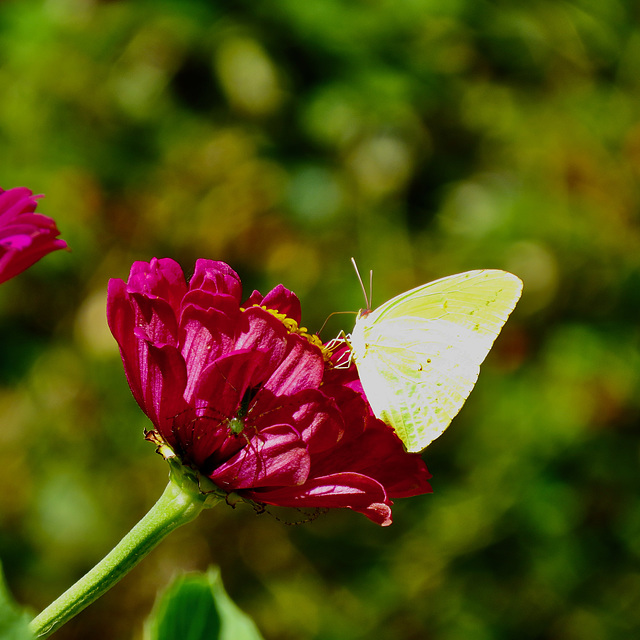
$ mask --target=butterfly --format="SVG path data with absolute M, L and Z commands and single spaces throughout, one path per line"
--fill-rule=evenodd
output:
M 478 378 L 479 368 L 521 295 L 522 283 L 518 277 L 505 271 L 488 269 L 471 271 L 442 278 L 415 288 L 392 299 L 373 311 L 361 309 L 349 340 L 351 350 L 365 394 L 375 415 L 393 428 L 409 452 L 419 452 L 441 435 L 462 407 Z

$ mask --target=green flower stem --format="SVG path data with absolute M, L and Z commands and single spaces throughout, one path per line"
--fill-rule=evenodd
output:
M 120 542 L 108 555 L 75 584 L 30 622 L 31 631 L 38 637 L 47 637 L 112 587 L 143 558 L 168 534 L 180 526 L 196 518 L 205 507 L 212 506 L 220 500 L 219 496 L 212 494 L 206 495 L 200 492 L 197 481 L 178 470 L 177 465 L 172 465 L 171 480 L 160 498 L 147 514 Z

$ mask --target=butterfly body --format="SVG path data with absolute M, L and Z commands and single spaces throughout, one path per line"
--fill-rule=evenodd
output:
M 477 270 L 446 277 L 413 289 L 392 299 L 373 311 L 360 311 L 350 339 L 352 353 L 365 393 L 375 415 L 392 426 L 409 451 L 420 451 L 443 432 L 461 408 L 477 380 L 480 366 L 521 294 L 522 283 L 515 275 L 499 270 Z

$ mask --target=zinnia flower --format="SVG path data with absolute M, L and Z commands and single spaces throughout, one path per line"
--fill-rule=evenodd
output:
M 30 190 L 23 187 L 6 190 L 0 189 L 0 284 L 23 271 L 52 251 L 67 248 L 67 242 L 57 238 L 59 233 L 54 220 L 46 216 L 34 213 L 40 196 L 34 196 Z
M 170 259 L 153 259 L 150 263 L 134 262 L 127 283 L 113 278 L 109 284 L 107 311 L 109 326 L 118 343 L 131 392 L 154 426 L 150 439 L 168 446 L 181 462 L 211 480 L 221 490 L 264 504 L 298 507 L 351 508 L 383 526 L 390 524 L 392 499 L 430 492 L 429 473 L 419 455 L 407 453 L 391 429 L 372 415 L 354 370 L 334 368 L 320 340 L 300 326 L 301 314 L 298 298 L 281 284 L 263 297 L 257 290 L 241 305 L 241 284 L 238 275 L 225 263 L 199 259 L 188 286 L 179 265 Z

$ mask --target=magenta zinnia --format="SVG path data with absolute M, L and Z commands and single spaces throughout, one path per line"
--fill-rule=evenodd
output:
M 35 212 L 38 196 L 34 196 L 30 190 L 23 187 L 6 190 L 0 189 L 0 284 L 25 270 L 50 252 L 67 247 L 66 241 L 57 238 L 59 232 L 53 219 Z
M 391 429 L 372 415 L 353 368 L 334 369 L 320 340 L 301 327 L 301 310 L 297 297 L 280 284 L 264 297 L 256 291 L 243 303 L 239 276 L 225 263 L 199 259 L 188 285 L 178 264 L 170 259 L 153 259 L 150 263 L 134 262 L 127 282 L 115 278 L 109 282 L 108 323 L 120 347 L 126 375 L 134 397 L 153 424 L 151 439 L 169 447 L 182 463 L 211 480 L 219 489 L 264 504 L 296 507 L 351 508 L 383 526 L 390 524 L 392 499 L 430 492 L 429 474 L 420 456 L 407 453 Z

